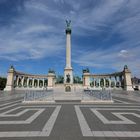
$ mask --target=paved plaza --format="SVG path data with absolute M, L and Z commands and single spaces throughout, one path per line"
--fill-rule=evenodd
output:
M 133 93 L 133 97 L 131 94 L 125 95 L 120 93 L 114 94 L 113 98 L 114 102 L 113 104 L 83 104 L 76 102 L 61 102 L 54 104 L 22 104 L 23 97 L 19 96 L 1 96 L 0 99 L 0 140 L 33 140 L 31 139 L 38 140 L 94 140 L 92 139 L 99 140 L 105 140 L 103 139 L 112 140 L 136 140 L 140 139 L 140 93 Z

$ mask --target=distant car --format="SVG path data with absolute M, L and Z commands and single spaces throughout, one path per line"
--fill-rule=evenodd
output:
M 134 90 L 138 91 L 139 89 L 137 85 L 136 87 L 135 85 Z

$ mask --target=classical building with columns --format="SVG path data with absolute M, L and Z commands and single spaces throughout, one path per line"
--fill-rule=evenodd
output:
M 53 88 L 55 84 L 55 76 L 56 76 L 54 72 L 50 70 L 49 70 L 47 75 L 37 75 L 29 74 L 21 72 L 16 71 L 13 66 L 11 66 L 8 72 L 6 88 L 3 90 L 8 91 L 10 91 L 14 89 L 19 90 L 40 90 L 49 89 L 53 89 Z
M 121 72 L 117 72 L 109 74 L 91 74 L 89 70 L 90 69 L 87 69 L 83 70 L 83 74 L 82 78 L 83 80 L 83 84 L 79 85 L 74 84 L 73 79 L 73 69 L 71 63 L 71 35 L 72 31 L 70 25 L 71 21 L 70 20 L 66 20 L 66 31 L 65 29 L 66 35 L 66 65 L 64 69 L 64 83 L 59 86 L 56 83 L 56 76 L 54 71 L 50 70 L 49 70 L 47 75 L 39 75 L 29 74 L 17 71 L 12 65 L 8 71 L 6 88 L 4 89 L 5 91 L 20 90 L 47 90 L 51 89 L 51 90 L 59 87 L 63 89 L 67 92 L 70 92 L 75 90 L 77 86 L 83 89 L 104 90 L 102 89 L 111 90 L 121 90 L 132 91 L 134 90 L 132 85 L 131 76 L 131 72 L 128 68 L 126 64 Z
M 88 69 L 84 70 L 83 71 L 83 88 L 86 89 L 88 88 L 98 90 L 106 89 L 107 90 L 114 90 L 112 89 L 118 90 L 116 89 L 120 90 L 133 91 L 134 89 L 132 88 L 131 73 L 127 66 L 128 65 L 125 65 L 123 71 L 119 72 L 117 72 L 109 74 L 91 74 Z

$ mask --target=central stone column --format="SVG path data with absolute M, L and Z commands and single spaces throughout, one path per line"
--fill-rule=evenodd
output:
M 66 30 L 66 66 L 64 70 L 64 84 L 66 85 L 66 89 L 67 87 L 71 89 L 71 85 L 73 84 L 73 70 L 71 64 L 71 29 L 70 25 L 71 21 L 66 20 L 66 26 L 67 24 L 66 28 L 65 32 Z

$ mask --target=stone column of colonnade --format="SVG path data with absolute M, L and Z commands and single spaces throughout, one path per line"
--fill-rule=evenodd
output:
M 109 78 L 109 87 L 111 87 L 111 75 Z
M 39 80 L 38 78 L 37 83 L 37 87 L 39 87 L 40 78 Z
M 22 79 L 22 83 L 21 81 L 23 87 L 24 84 L 24 79 L 25 79 L 23 75 Z
M 45 87 L 45 79 L 43 79 L 43 87 Z
M 27 81 L 26 85 L 29 86 L 29 80 L 31 79 L 27 78 L 27 79 L 26 83 Z
M 16 86 L 20 85 L 19 84 L 19 79 L 20 79 L 18 75 L 17 77 Z
M 32 79 L 32 85 L 34 88 L 34 83 L 35 79 L 33 77 Z

